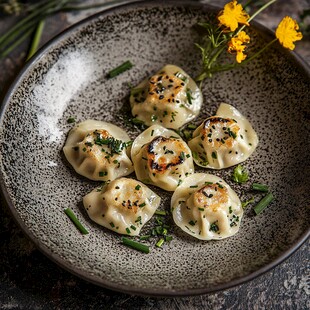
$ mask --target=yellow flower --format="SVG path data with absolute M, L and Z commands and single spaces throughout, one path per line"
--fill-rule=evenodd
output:
M 295 20 L 288 16 L 285 16 L 279 24 L 276 30 L 275 34 L 281 45 L 288 49 L 293 50 L 296 46 L 292 43 L 295 41 L 301 40 L 303 36 L 301 32 L 296 31 L 300 28 Z
M 228 51 L 229 53 L 233 53 L 236 52 L 236 60 L 239 64 L 240 63 L 247 57 L 247 55 L 243 53 L 246 47 L 246 46 L 242 44 L 247 43 L 251 42 L 250 41 L 250 38 L 246 33 L 245 31 L 240 31 L 237 36 L 232 38 L 229 42 L 228 45 Z
M 218 19 L 220 23 L 220 25 L 224 25 L 225 27 L 230 28 L 230 31 L 234 31 L 238 28 L 238 24 L 244 24 L 248 26 L 249 26 L 248 19 L 249 19 L 249 15 L 245 12 L 241 4 L 237 4 L 236 0 L 230 2 L 225 5 L 223 10 L 219 13 Z

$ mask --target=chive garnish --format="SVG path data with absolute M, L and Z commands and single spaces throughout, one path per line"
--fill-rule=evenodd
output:
M 108 72 L 107 77 L 108 78 L 112 78 L 126 71 L 127 70 L 131 69 L 133 66 L 133 64 L 129 61 L 127 61 L 125 62 L 112 70 Z
M 133 118 L 129 120 L 131 121 L 130 122 L 136 125 L 140 126 L 144 126 L 145 124 L 143 121 L 137 118 Z
M 163 238 L 159 239 L 159 240 L 156 244 L 157 247 L 161 247 L 165 241 L 164 238 Z
M 131 94 L 132 96 L 140 94 L 144 89 L 145 88 L 131 88 L 130 92 L 130 96 Z
M 155 213 L 156 215 L 160 215 L 164 216 L 167 215 L 166 211 L 164 210 L 156 210 Z
M 89 233 L 86 228 L 82 225 L 73 212 L 70 208 L 65 209 L 64 211 L 66 214 L 75 225 L 80 231 L 83 234 L 87 234 Z
M 139 190 L 141 187 L 139 184 L 135 187 L 135 190 Z
M 213 159 L 217 159 L 217 153 L 216 152 L 212 152 L 212 154 L 211 154 Z
M 130 230 L 127 226 L 126 231 L 129 235 L 130 234 Z
M 144 236 L 140 236 L 139 239 L 142 240 L 147 240 L 152 236 L 150 235 L 142 235 Z
M 192 105 L 192 99 L 193 99 L 191 95 L 191 91 L 192 90 L 188 89 L 187 88 L 186 95 L 189 105 Z
M 191 185 L 190 188 L 197 188 L 199 186 L 197 185 Z
M 242 208 L 244 209 L 245 208 L 250 204 L 254 202 L 254 197 L 252 197 L 252 198 L 246 201 L 242 202 L 241 203 Z
M 218 232 L 219 230 L 219 228 L 217 224 L 217 220 L 216 222 L 212 223 L 210 226 L 209 230 L 214 232 Z
M 263 184 L 257 183 L 253 183 L 252 185 L 252 189 L 258 191 L 264 192 L 268 192 L 269 190 L 268 186 Z
M 197 152 L 193 151 L 195 152 L 192 152 L 192 154 L 194 159 L 198 160 L 198 156 Z
M 195 130 L 197 127 L 198 126 L 194 124 L 190 124 L 186 127 L 191 130 Z
M 144 207 L 146 204 L 144 201 L 143 203 L 139 205 L 140 208 Z
M 273 200 L 274 198 L 273 194 L 269 192 L 267 195 L 262 198 L 254 208 L 254 211 L 256 214 L 257 215 L 263 211 Z
M 74 123 L 75 121 L 76 120 L 72 117 L 71 117 L 67 119 L 67 123 Z
M 125 245 L 142 252 L 148 254 L 149 252 L 149 247 L 146 245 L 132 240 L 125 237 L 122 237 L 122 243 Z

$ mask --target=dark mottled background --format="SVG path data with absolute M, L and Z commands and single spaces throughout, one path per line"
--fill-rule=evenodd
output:
M 16 225 L 5 205 L 1 199 L 0 211 L 0 309 L 129 309 L 310 309 L 310 268 L 309 253 L 310 245 L 309 240 L 295 253 L 283 263 L 264 275 L 249 282 L 231 289 L 216 293 L 201 296 L 178 298 L 148 298 L 117 293 L 88 283 L 63 270 L 38 251 Z M 274 5 L 264 12 L 256 19 L 268 27 L 274 30 L 279 22 L 285 15 L 289 15 L 298 20 L 301 13 L 306 9 L 310 10 L 310 0 L 279 0 Z M 27 48 L 26 43 L 0 62 L 0 99 L 1 101 L 8 87 L 24 64 Z M 61 14 L 49 18 L 44 29 L 42 44 L 72 24 L 101 9 Z M 297 43 L 296 51 L 310 64 L 310 40 L 309 36 Z M 16 18 L 0 16 L 0 33 L 2 33 L 16 22 Z M 208 0 L 203 2 L 221 5 L 227 1 Z M 88 0 L 83 3 L 110 2 L 102 1 Z

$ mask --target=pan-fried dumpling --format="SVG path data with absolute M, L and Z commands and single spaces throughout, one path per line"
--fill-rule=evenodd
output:
M 65 156 L 76 172 L 92 180 L 101 181 L 111 181 L 119 177 L 128 175 L 134 171 L 132 162 L 129 157 L 130 153 L 130 139 L 125 131 L 115 125 L 105 122 L 93 120 L 87 120 L 78 124 L 70 131 L 63 149 Z
M 125 234 L 135 236 L 139 234 L 142 227 L 153 215 L 160 203 L 160 197 L 142 183 L 136 180 L 127 178 L 119 178 L 106 185 L 101 189 L 95 189 L 83 198 L 83 204 L 89 216 L 94 222 L 120 234 Z
M 193 139 L 187 143 L 192 151 L 195 163 L 200 166 L 215 169 L 220 169 L 229 167 L 245 161 L 254 151 L 258 144 L 258 138 L 256 133 L 247 119 L 235 108 L 228 104 L 222 103 L 217 111 L 216 115 L 208 118 L 193 132 Z
M 139 135 L 132 144 L 131 157 L 133 161 L 137 178 L 145 183 L 152 184 L 168 191 L 174 191 L 186 176 L 194 172 L 194 166 L 191 151 L 187 145 L 178 134 L 159 125 L 153 125 Z
M 195 118 L 198 114 L 200 110 L 202 102 L 202 95 L 200 90 L 192 78 L 179 67 L 172 65 L 166 65 L 153 76 L 145 80 L 132 90 L 130 98 L 130 102 L 132 110 L 132 115 L 142 121 L 148 126 L 155 124 L 161 125 L 167 128 L 171 128 L 176 129 Z
M 196 173 L 187 177 L 176 190 L 173 195 L 171 201 L 171 208 L 174 221 L 182 230 L 196 238 L 203 240 L 222 239 L 232 236 L 238 232 L 243 214 L 241 203 L 236 193 L 231 189 L 229 185 L 220 178 L 210 174 Z

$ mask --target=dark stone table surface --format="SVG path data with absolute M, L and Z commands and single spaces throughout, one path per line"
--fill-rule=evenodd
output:
M 242 285 L 223 291 L 206 295 L 178 298 L 157 298 L 133 296 L 107 290 L 89 283 L 77 277 L 62 269 L 37 250 L 15 223 L 2 199 L 0 205 L 0 309 L 310 309 L 310 265 L 309 254 L 310 244 L 309 240 L 284 262 L 272 270 L 257 278 Z M 289 15 L 298 20 L 301 13 L 306 9 L 310 8 L 309 0 L 280 0 L 256 19 L 268 27 L 274 30 L 279 22 L 285 15 Z M 0 60 L 0 102 L 8 87 L 24 64 L 28 41 L 4 59 Z M 46 24 L 42 40 L 42 44 L 72 24 L 101 9 L 81 12 L 61 13 L 49 18 Z M 297 44 L 296 52 L 310 65 L 310 39 L 308 35 Z M 0 15 L 0 33 L 2 33 L 16 22 L 16 18 Z M 227 1 L 204 1 L 211 3 L 221 5 Z M 88 0 L 84 3 L 109 2 L 105 1 Z

